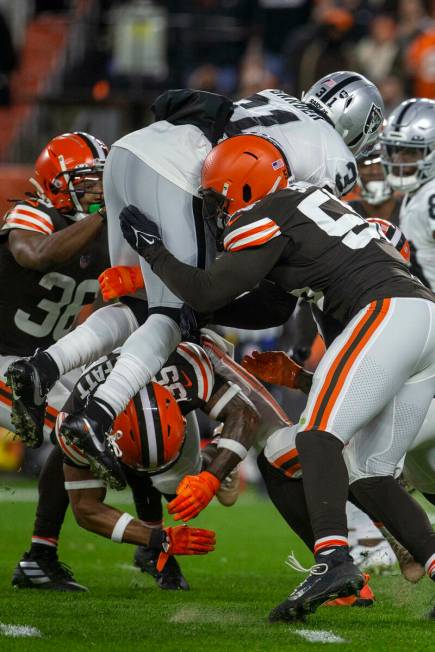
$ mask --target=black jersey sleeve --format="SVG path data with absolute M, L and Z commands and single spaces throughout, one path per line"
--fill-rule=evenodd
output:
M 212 364 L 209 357 L 202 347 L 190 342 L 181 342 L 176 350 L 170 357 L 165 365 L 155 377 L 155 381 L 164 386 L 173 394 L 184 416 L 195 409 L 202 409 L 210 398 L 214 390 L 215 376 Z
M 257 288 L 237 298 L 231 303 L 216 311 L 211 317 L 214 323 L 218 325 L 247 329 L 264 329 L 282 325 L 290 318 L 296 306 L 298 299 L 270 281 L 265 280 L 261 282 Z
M 268 242 L 264 246 L 252 248 L 231 253 L 224 253 L 206 270 L 199 269 L 182 263 L 171 254 L 164 247 L 160 247 L 150 262 L 153 270 L 163 281 L 172 292 L 182 299 L 198 312 L 209 313 L 227 304 L 241 294 L 254 288 L 261 280 L 265 278 L 278 261 L 286 245 L 286 238 L 276 238 Z

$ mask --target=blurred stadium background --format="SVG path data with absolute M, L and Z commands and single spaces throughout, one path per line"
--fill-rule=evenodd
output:
M 298 96 L 322 75 L 341 69 L 358 70 L 379 85 L 388 112 L 407 96 L 435 97 L 435 0 L 12 0 L 0 0 L 0 217 L 8 210 L 8 200 L 22 196 L 29 188 L 27 180 L 31 174 L 33 161 L 50 138 L 65 131 L 88 131 L 110 144 L 122 135 L 145 125 L 151 120 L 150 105 L 164 89 L 187 86 L 222 93 L 236 98 L 246 96 L 264 88 L 278 87 Z M 287 327 L 254 333 L 227 332 L 239 356 L 253 348 L 298 348 L 298 331 L 292 321 Z M 37 475 L 44 451 L 24 454 L 21 444 L 0 430 L 0 474 L 21 469 L 24 474 Z M 291 417 L 298 418 L 304 402 L 299 392 L 284 391 L 279 397 Z M 313 369 L 321 354 L 321 346 L 317 341 L 307 365 Z M 257 479 L 254 464 L 245 471 L 248 478 Z

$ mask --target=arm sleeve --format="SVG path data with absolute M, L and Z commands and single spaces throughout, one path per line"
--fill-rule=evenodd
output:
M 212 316 L 213 323 L 224 326 L 247 329 L 261 329 L 275 327 L 283 324 L 290 318 L 297 304 L 297 298 L 282 289 L 273 283 L 266 280 L 253 290 L 239 297 L 226 306 L 216 311 Z
M 278 261 L 287 243 L 285 237 L 277 237 L 261 246 L 236 252 L 224 253 L 212 264 L 208 270 L 202 270 L 188 265 L 179 261 L 162 245 L 149 259 L 152 269 L 172 292 L 191 306 L 196 311 L 206 313 L 224 306 L 241 294 L 254 288 L 270 271 Z

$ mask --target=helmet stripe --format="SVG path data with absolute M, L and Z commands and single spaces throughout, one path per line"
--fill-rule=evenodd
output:
M 142 402 L 140 395 L 137 394 L 133 399 L 133 402 L 135 409 L 138 421 L 141 444 L 141 464 L 143 468 L 147 469 L 150 465 L 150 455 L 148 441 L 148 436 L 146 424 L 144 414 L 144 410 Z
M 151 384 L 149 384 L 150 401 L 154 404 L 155 408 L 152 413 L 154 422 L 154 429 L 156 441 L 157 457 L 157 464 L 159 467 L 165 464 L 165 453 L 163 444 L 162 433 L 162 426 L 160 416 L 159 406 L 157 400 L 155 396 L 154 386 Z
M 330 99 L 337 93 L 353 82 L 362 80 L 359 75 L 352 75 L 354 76 L 347 77 L 327 91 L 327 93 L 322 96 L 318 98 L 322 103 L 326 103 Z
M 401 122 L 402 122 L 405 115 L 415 102 L 417 100 L 413 99 L 412 99 L 404 106 L 399 115 L 395 124 L 395 126 L 399 131 L 401 127 Z
M 157 454 L 156 435 L 152 413 L 152 409 L 153 407 L 150 401 L 150 396 L 148 390 L 148 385 L 140 391 L 140 395 L 142 406 L 141 413 L 142 411 L 145 419 L 147 444 L 149 452 L 149 468 L 154 468 L 158 466 L 157 459 Z

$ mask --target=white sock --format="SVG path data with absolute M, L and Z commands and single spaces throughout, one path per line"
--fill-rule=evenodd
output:
M 138 325 L 133 313 L 130 308 L 120 302 L 99 309 L 90 315 L 86 321 L 46 350 L 58 367 L 60 376 L 82 365 L 88 364 L 96 360 L 103 355 L 109 354 L 117 347 L 123 344 L 128 337 L 137 329 Z
M 124 410 L 129 401 L 158 373 L 178 344 L 181 339 L 179 327 L 174 320 L 164 314 L 152 314 L 143 325 L 134 332 L 125 342 L 114 368 L 104 383 L 97 390 L 94 395 L 94 399 L 101 399 L 111 406 L 117 415 Z

